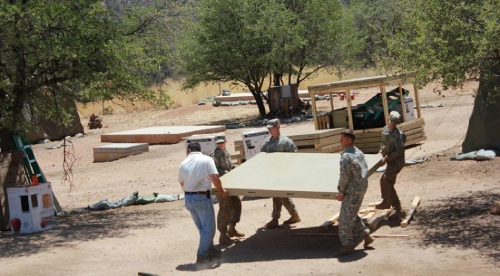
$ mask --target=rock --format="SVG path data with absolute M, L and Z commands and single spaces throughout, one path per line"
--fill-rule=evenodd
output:
M 497 202 L 494 202 L 492 207 L 490 211 L 490 214 L 495 215 L 500 215 L 500 201 L 495 201 Z

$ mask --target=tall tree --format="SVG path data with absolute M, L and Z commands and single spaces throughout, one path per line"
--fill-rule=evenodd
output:
M 110 99 L 116 96 L 132 100 L 143 99 L 154 99 L 154 92 L 148 89 L 148 76 L 156 72 L 158 61 L 163 58 L 155 54 L 154 49 L 149 46 L 154 37 L 150 35 L 153 26 L 158 23 L 168 9 L 167 4 L 153 5 L 141 8 L 126 8 L 120 16 L 97 0 L 53 1 L 28 1 L 2 0 L 0 6 L 0 85 L 0 149 L 4 151 L 15 148 L 11 134 L 23 134 L 29 126 L 22 113 L 23 108 L 28 105 L 36 108 L 39 116 L 50 116 L 56 114 L 63 125 L 68 114 L 63 110 L 59 109 L 57 104 L 64 96 L 81 100 Z
M 283 83 L 282 76 L 288 76 L 288 83 L 298 83 L 323 68 L 331 68 L 335 65 L 339 66 L 349 57 L 348 53 L 354 49 L 345 31 L 351 22 L 344 15 L 340 0 L 301 0 L 289 1 L 267 0 L 202 0 L 191 25 L 186 32 L 182 44 L 180 56 L 186 79 L 184 88 L 195 88 L 198 84 L 222 81 L 236 81 L 246 86 L 255 98 L 261 117 L 266 115 L 262 94 L 263 86 L 267 77 L 274 74 L 276 84 Z
M 400 7 L 404 12 L 400 28 L 395 36 L 386 38 L 391 54 L 391 65 L 398 64 L 403 71 L 416 70 L 418 74 L 418 79 L 424 84 L 434 80 L 441 80 L 444 88 L 460 86 L 464 81 L 473 80 L 479 80 L 479 87 L 465 140 L 462 146 L 462 151 L 467 152 L 484 148 L 500 150 L 500 119 L 498 115 L 500 108 L 499 94 L 500 96 L 500 1 L 496 0 L 492 1 L 432 0 L 403 0 Z

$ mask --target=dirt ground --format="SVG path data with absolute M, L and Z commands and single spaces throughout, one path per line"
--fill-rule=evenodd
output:
M 56 228 L 42 233 L 26 235 L 15 235 L 6 231 L 0 232 L 0 275 L 136 275 L 142 271 L 166 276 L 172 274 L 295 275 L 498 275 L 500 255 L 500 216 L 489 215 L 489 209 L 494 200 L 499 200 L 500 158 L 490 161 L 450 161 L 449 157 L 460 152 L 473 105 L 476 83 L 469 83 L 460 90 L 444 92 L 445 97 L 432 93 L 433 85 L 420 90 L 420 104 L 445 104 L 445 107 L 423 108 L 427 141 L 406 151 L 407 158 L 428 157 L 428 162 L 406 167 L 399 176 L 396 187 L 404 206 L 408 208 L 415 196 L 421 196 L 422 202 L 415 217 L 407 228 L 401 228 L 398 221 L 383 221 L 376 230 L 375 234 L 409 235 L 405 238 L 377 238 L 370 250 L 358 245 L 355 254 L 337 259 L 332 256 L 341 246 L 337 235 L 298 236 L 293 233 L 317 233 L 317 227 L 340 209 L 340 202 L 328 200 L 295 199 L 302 221 L 291 227 L 283 225 L 272 231 L 262 227 L 270 219 L 272 202 L 269 198 L 244 200 L 242 220 L 236 227 L 247 235 L 236 244 L 226 247 L 217 245 L 224 253 L 216 268 L 196 271 L 194 265 L 199 237 L 183 201 L 130 206 L 117 209 L 59 216 Z M 104 199 L 114 202 L 138 190 L 140 196 L 152 196 L 153 192 L 174 195 L 182 192 L 177 180 L 177 168 L 185 156 L 185 145 L 181 143 L 172 145 L 150 145 L 149 152 L 110 162 L 93 163 L 93 148 L 102 145 L 99 134 L 155 126 L 221 124 L 238 121 L 251 121 L 257 117 L 257 108 L 252 106 L 218 107 L 193 105 L 171 110 L 152 110 L 116 115 L 103 115 L 105 128 L 98 130 L 86 130 L 85 137 L 72 139 L 75 161 L 72 168 L 73 188 L 63 181 L 63 148 L 45 149 L 49 145 L 58 145 L 59 141 L 34 146 L 37 159 L 47 177 L 53 184 L 53 189 L 64 210 L 83 208 Z M 369 186 L 362 208 L 380 199 L 379 180 L 381 173 L 374 173 L 369 180 Z M 309 121 L 281 126 L 284 133 L 297 133 L 313 130 L 313 123 Z M 241 139 L 241 133 L 249 129 L 227 129 L 228 150 L 234 153 L 234 141 Z M 353 103 L 361 103 L 373 95 L 367 91 L 360 91 Z M 92 110 L 80 108 L 82 123 L 85 127 Z M 343 104 L 337 97 L 334 105 Z M 327 108 L 328 103 L 324 101 L 320 105 Z M 285 210 L 282 219 L 289 218 Z M 337 231 L 335 226 L 327 234 Z

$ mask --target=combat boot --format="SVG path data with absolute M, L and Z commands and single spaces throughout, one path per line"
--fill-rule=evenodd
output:
M 298 214 L 299 213 L 296 213 L 292 215 L 288 220 L 284 221 L 284 224 L 292 224 L 300 222 L 301 220 Z
M 388 219 L 392 220 L 403 219 L 406 217 L 406 213 L 401 206 L 401 204 L 399 200 L 398 201 L 394 203 L 395 211 L 395 213 L 390 216 L 389 217 Z
M 355 252 L 354 245 L 352 244 L 344 246 L 333 255 L 336 257 L 338 257 L 347 255 L 351 254 Z
M 369 233 L 366 237 L 365 235 L 364 242 L 364 247 L 365 249 L 369 247 L 370 244 L 374 242 L 374 239 Z
M 230 237 L 235 237 L 240 238 L 245 236 L 245 234 L 238 232 L 235 228 L 236 223 L 230 223 L 229 226 L 227 233 L 227 236 Z
M 273 219 L 264 226 L 269 229 L 274 229 L 278 227 L 279 225 L 278 219 L 273 218 Z
M 390 209 L 391 207 L 391 205 L 388 200 L 384 199 L 383 200 L 379 205 L 378 203 L 375 207 L 375 209 Z
M 234 243 L 234 241 L 228 237 L 226 233 L 221 232 L 220 235 L 219 240 L 219 244 L 226 245 L 230 245 Z

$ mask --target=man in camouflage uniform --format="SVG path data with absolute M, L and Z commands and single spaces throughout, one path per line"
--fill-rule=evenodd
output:
M 400 201 L 394 187 L 398 173 L 401 171 L 405 164 L 405 148 L 406 136 L 403 131 L 397 128 L 397 126 L 400 122 L 400 114 L 396 111 L 391 111 L 388 125 L 384 127 L 382 133 L 382 154 L 383 156 L 382 163 L 387 163 L 386 169 L 380 180 L 381 193 L 383 199 L 382 203 L 376 205 L 376 209 L 388 209 L 394 206 L 396 213 L 390 218 L 404 218 L 406 214 L 404 210 L 402 209 Z
M 236 225 L 240 220 L 242 209 L 241 199 L 237 196 L 229 196 L 224 198 L 217 196 L 219 207 L 219 211 L 217 215 L 217 228 L 220 233 L 219 244 L 231 244 L 234 242 L 230 237 L 244 237 L 245 234 L 238 232 L 235 228 Z M 209 155 L 214 159 L 216 167 L 220 177 L 235 167 L 231 162 L 231 158 L 229 153 L 226 149 L 226 141 L 224 138 L 220 138 L 216 140 L 217 148 Z
M 368 185 L 368 167 L 363 153 L 358 148 L 354 146 L 355 134 L 352 130 L 346 129 L 341 134 L 341 145 L 346 150 L 342 153 L 340 161 L 340 175 L 338 185 L 338 190 L 337 199 L 342 202 L 339 220 L 339 235 L 343 247 L 334 255 L 341 256 L 353 253 L 356 245 L 364 239 L 364 246 L 366 247 L 373 242 L 373 238 L 369 235 L 370 231 L 364 224 L 358 214 L 360 208 Z M 356 238 L 352 237 L 355 233 Z
M 268 121 L 267 127 L 271 135 L 265 140 L 261 149 L 261 152 L 271 153 L 274 152 L 297 152 L 298 150 L 293 141 L 289 138 L 285 136 L 280 134 L 280 121 L 277 119 L 273 119 Z M 272 229 L 279 227 L 279 220 L 281 213 L 282 206 L 286 206 L 285 207 L 291 216 L 288 220 L 284 221 L 285 224 L 292 224 L 300 222 L 301 220 L 298 214 L 292 199 L 288 198 L 273 198 L 273 203 L 272 220 L 265 225 L 267 228 Z

